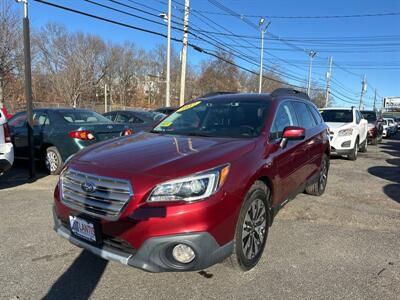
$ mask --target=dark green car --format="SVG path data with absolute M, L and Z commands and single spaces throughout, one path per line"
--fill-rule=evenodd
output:
M 67 158 L 84 148 L 97 142 L 130 134 L 131 132 L 125 125 L 114 123 L 101 115 L 92 111 L 79 109 L 36 109 L 33 114 L 33 119 L 34 123 L 33 130 L 36 159 L 43 160 L 50 174 L 58 174 L 60 173 Z M 20 112 L 13 116 L 9 121 L 9 125 L 16 158 L 29 158 L 27 126 L 27 116 L 26 112 Z

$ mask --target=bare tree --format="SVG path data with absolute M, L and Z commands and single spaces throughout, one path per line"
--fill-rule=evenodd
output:
M 21 72 L 23 55 L 23 48 L 21 36 L 22 35 L 20 22 L 17 13 L 12 9 L 10 1 L 4 0 L 0 0 L 0 109 L 3 105 L 5 98 L 11 96 L 12 91 L 16 92 L 16 85 L 12 86 L 12 83 L 16 83 L 17 78 Z

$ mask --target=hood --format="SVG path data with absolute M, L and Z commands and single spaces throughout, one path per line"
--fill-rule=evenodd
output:
M 352 123 L 348 123 L 332 122 L 325 122 L 326 124 L 329 128 L 329 129 L 335 131 L 333 130 L 340 129 L 350 128 L 352 127 Z
M 72 168 L 75 165 L 82 170 L 89 172 L 94 170 L 105 169 L 107 173 L 114 170 L 123 177 L 130 177 L 131 175 L 140 174 L 160 177 L 171 178 L 212 168 L 222 164 L 230 162 L 254 149 L 255 141 L 251 139 L 214 138 L 206 137 L 178 136 L 147 133 L 143 132 L 127 137 L 120 138 L 94 145 L 81 151 L 74 157 L 70 164 Z

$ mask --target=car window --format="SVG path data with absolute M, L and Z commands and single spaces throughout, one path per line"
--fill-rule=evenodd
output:
M 35 126 L 39 126 L 50 125 L 50 120 L 47 113 L 43 112 L 35 112 L 33 116 L 33 125 Z
M 321 110 L 321 115 L 324 121 L 327 122 L 348 123 L 354 122 L 353 121 L 353 114 L 351 109 L 329 109 L 325 110 Z
M 360 115 L 358 111 L 354 111 L 356 112 L 356 123 L 359 124 L 361 120 L 361 119 Z
M 70 123 L 111 123 L 110 119 L 107 118 L 95 112 L 83 110 L 60 110 L 56 112 L 67 122 Z
M 114 113 L 107 113 L 109 114 L 104 114 L 103 116 L 108 119 L 112 121 L 114 121 L 116 116 L 116 114 Z
M 27 118 L 27 114 L 25 113 L 15 115 L 12 119 L 9 120 L 8 124 L 13 127 L 16 128 L 20 128 L 26 126 Z
M 313 117 L 317 124 L 319 124 L 323 123 L 323 121 L 322 117 L 317 109 L 312 105 L 308 105 L 308 107 L 310 110 Z
M 375 112 L 373 111 L 363 111 L 361 112 L 363 116 L 369 123 L 373 123 L 376 122 L 377 118 L 377 116 Z
M 128 121 L 130 123 L 137 123 L 135 124 L 140 123 L 144 123 L 144 121 L 138 117 L 134 115 L 130 115 L 130 117 Z
M 281 104 L 276 113 L 272 127 L 270 131 L 270 140 L 274 140 L 282 138 L 282 135 L 285 128 L 289 126 L 296 126 L 298 125 L 295 113 L 292 106 L 290 102 L 285 102 Z
M 296 113 L 299 124 L 299 126 L 304 128 L 306 129 L 314 127 L 316 124 L 316 122 L 312 116 L 306 104 L 298 101 L 293 101 L 293 106 Z

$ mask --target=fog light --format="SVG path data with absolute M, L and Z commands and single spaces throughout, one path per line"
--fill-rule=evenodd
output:
M 195 254 L 192 248 L 184 244 L 177 244 L 173 249 L 172 254 L 175 260 L 181 263 L 187 264 L 193 261 L 195 257 Z

